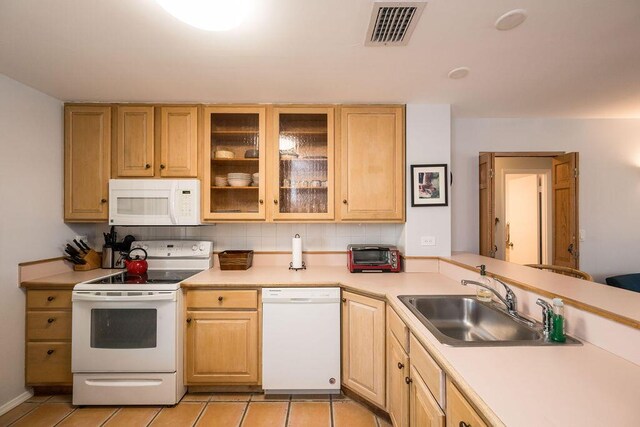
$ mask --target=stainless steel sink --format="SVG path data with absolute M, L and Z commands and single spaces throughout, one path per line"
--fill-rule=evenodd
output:
M 567 341 L 563 343 L 551 342 L 545 338 L 540 323 L 532 328 L 514 319 L 505 312 L 493 304 L 481 302 L 473 296 L 457 295 L 425 296 L 413 295 L 398 297 L 441 343 L 455 347 L 476 346 L 516 346 L 581 345 L 579 341 L 567 336 Z

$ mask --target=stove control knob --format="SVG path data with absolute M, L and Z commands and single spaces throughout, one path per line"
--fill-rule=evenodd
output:
M 191 249 L 193 250 L 191 251 L 196 251 L 198 250 L 198 246 L 197 245 L 193 245 Z
M 142 249 L 144 249 L 145 251 L 148 250 L 149 246 L 148 248 L 148 245 L 144 245 L 143 244 Z
M 204 244 L 200 244 L 199 249 L 200 251 L 204 251 L 205 250 L 205 246 Z

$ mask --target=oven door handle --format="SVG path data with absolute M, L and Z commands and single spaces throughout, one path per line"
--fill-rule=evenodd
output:
M 168 294 L 145 295 L 135 296 L 126 295 L 120 296 L 108 296 L 102 295 L 80 294 L 72 294 L 72 301 L 88 301 L 111 302 L 141 301 L 174 301 L 176 297 L 175 293 L 170 293 Z

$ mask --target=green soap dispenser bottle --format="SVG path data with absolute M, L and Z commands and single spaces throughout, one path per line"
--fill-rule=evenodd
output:
M 552 302 L 553 302 L 553 315 L 552 319 L 551 332 L 549 338 L 553 341 L 562 343 L 566 341 L 565 328 L 564 305 L 562 299 L 558 298 L 554 298 Z

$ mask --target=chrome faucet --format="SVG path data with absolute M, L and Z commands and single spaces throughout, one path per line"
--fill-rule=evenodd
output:
M 548 337 L 551 331 L 552 325 L 552 321 L 553 309 L 551 305 L 547 302 L 540 298 L 537 298 L 536 304 L 542 307 L 542 316 L 543 332 L 546 338 Z
M 535 323 L 521 316 L 517 311 L 517 297 L 509 286 L 505 283 L 497 278 L 492 278 L 497 282 L 501 284 L 504 288 L 506 297 L 502 297 L 500 293 L 493 288 L 485 284 L 476 281 L 463 279 L 460 283 L 464 286 L 471 285 L 479 286 L 490 291 L 495 295 L 497 299 L 505 305 L 508 313 L 511 317 L 524 323 L 531 327 L 535 326 Z

